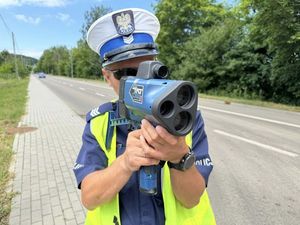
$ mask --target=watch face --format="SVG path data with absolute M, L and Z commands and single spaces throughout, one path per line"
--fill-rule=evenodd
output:
M 194 165 L 195 161 L 195 156 L 192 152 L 188 155 L 187 156 L 184 163 L 183 169 L 186 170 L 190 168 Z
M 175 163 L 168 162 L 168 166 L 171 168 L 178 169 L 176 170 L 184 171 L 190 168 L 194 165 L 195 161 L 195 156 L 193 152 L 192 151 L 188 153 L 187 153 L 182 159 L 179 163 L 173 164 Z

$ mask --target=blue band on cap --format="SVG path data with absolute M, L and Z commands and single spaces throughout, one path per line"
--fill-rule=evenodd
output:
M 100 51 L 100 56 L 102 60 L 104 58 L 104 54 L 111 51 L 122 47 L 127 45 L 129 44 L 124 43 L 123 37 L 122 36 L 112 39 L 104 44 L 101 48 Z M 152 36 L 146 33 L 133 33 L 133 42 L 129 43 L 131 44 L 144 43 L 154 43 Z

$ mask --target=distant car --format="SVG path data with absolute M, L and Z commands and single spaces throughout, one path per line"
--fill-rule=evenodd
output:
M 38 73 L 38 78 L 46 78 L 46 74 L 42 72 Z

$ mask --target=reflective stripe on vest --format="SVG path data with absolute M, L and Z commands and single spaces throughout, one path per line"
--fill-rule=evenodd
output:
M 216 224 L 214 216 L 206 189 L 201 197 L 199 204 L 191 209 L 188 209 L 182 206 L 176 199 L 172 190 L 170 176 L 170 171 L 167 165 L 163 167 L 163 177 L 162 190 L 165 214 L 165 225 L 214 225 Z M 117 194 L 116 197 L 109 202 L 98 207 L 93 210 L 87 212 L 85 225 L 121 225 L 119 209 L 119 200 Z M 90 121 L 91 132 L 95 137 L 100 146 L 108 158 L 108 167 L 116 158 L 116 128 L 114 128 L 114 133 L 113 135 L 110 149 L 106 149 L 105 142 L 106 144 L 107 131 L 109 116 L 109 112 L 94 118 Z M 186 143 L 191 147 L 192 145 L 192 133 L 186 136 Z

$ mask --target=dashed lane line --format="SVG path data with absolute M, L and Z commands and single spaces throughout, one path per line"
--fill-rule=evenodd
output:
M 283 125 L 298 128 L 300 128 L 300 125 L 291 123 L 289 123 L 281 121 L 269 119 L 261 117 L 248 115 L 246 114 L 239 113 L 223 110 L 209 107 L 203 106 L 198 106 L 198 108 L 203 109 L 219 112 L 229 114 L 238 116 L 247 118 L 254 119 L 267 122 Z
M 106 96 L 100 93 L 96 93 L 97 96 L 105 97 Z
M 297 157 L 298 155 L 298 154 L 288 151 L 281 149 L 268 145 L 257 142 L 256 141 L 244 138 L 243 137 L 232 134 L 219 130 L 215 129 L 214 132 L 224 136 L 231 137 L 231 138 L 246 142 L 247 143 L 263 148 L 267 150 L 282 154 L 291 157 Z

